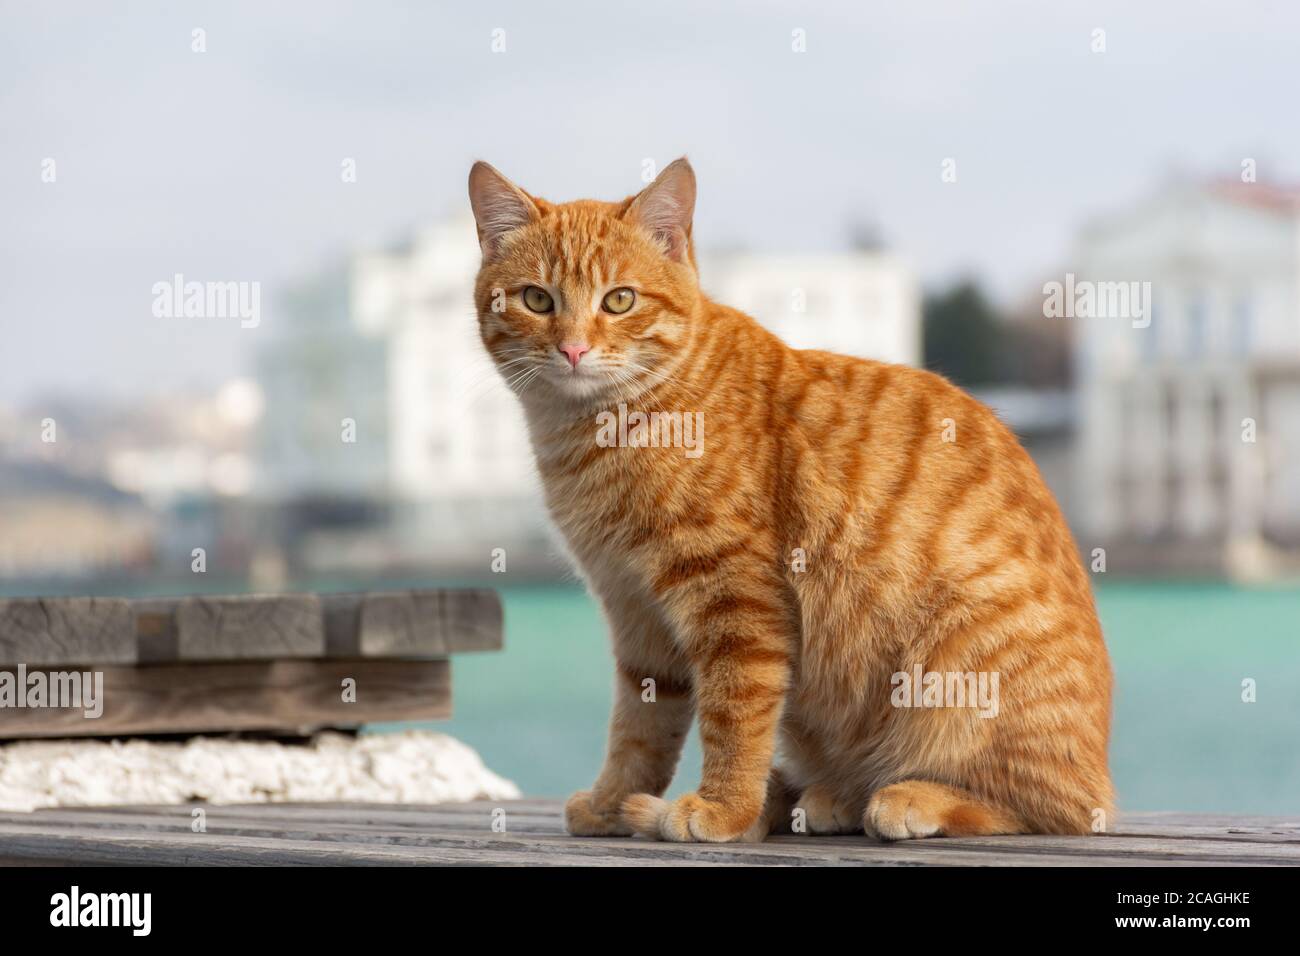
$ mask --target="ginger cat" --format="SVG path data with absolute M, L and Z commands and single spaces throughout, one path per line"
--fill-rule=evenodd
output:
M 938 375 L 911 368 L 787 346 L 750 317 L 710 300 L 700 289 L 691 235 L 696 177 L 683 157 L 636 196 L 614 203 L 585 200 L 556 205 L 528 194 L 480 161 L 468 180 L 483 256 L 475 293 L 482 341 L 522 404 L 549 508 L 609 621 L 618 674 L 606 762 L 593 787 L 568 800 L 566 824 L 573 835 L 645 835 L 675 841 L 757 840 L 774 831 L 861 832 L 883 839 L 1017 833 L 1081 834 L 1104 828 L 1113 800 L 1107 765 L 1111 672 L 1088 581 L 1067 526 L 1029 455 L 988 409 Z M 704 759 L 700 788 L 671 802 L 664 800 L 693 716 L 698 716 Z M 684 446 L 682 423 L 700 422 L 696 454 Z M 632 412 L 661 415 L 638 428 Z

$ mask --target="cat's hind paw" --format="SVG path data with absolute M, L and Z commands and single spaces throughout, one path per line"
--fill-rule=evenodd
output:
M 855 809 L 849 805 L 835 799 L 833 795 L 819 787 L 813 786 L 804 791 L 797 801 L 795 809 L 804 811 L 808 831 L 814 834 L 824 835 L 843 834 L 862 832 L 863 827 L 863 815 L 860 809 Z
M 755 821 L 748 818 L 742 819 L 722 804 L 705 799 L 692 792 L 670 802 L 648 794 L 633 794 L 622 803 L 622 817 L 638 834 L 672 842 L 727 842 L 749 838 Z
M 927 781 L 909 780 L 884 787 L 873 794 L 865 812 L 863 821 L 866 834 L 887 841 L 938 836 L 956 837 L 1022 833 L 1027 830 L 1018 819 L 1008 812 L 983 802 L 969 792 Z
M 866 834 L 887 841 L 920 838 L 942 835 L 942 819 L 947 803 L 921 786 L 909 782 L 885 787 L 872 795 L 865 812 L 863 821 Z

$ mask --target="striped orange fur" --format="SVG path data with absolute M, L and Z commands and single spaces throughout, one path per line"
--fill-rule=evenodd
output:
M 572 834 L 645 834 L 672 840 L 760 839 L 772 829 L 867 833 L 884 839 L 1016 832 L 1085 833 L 1104 825 L 1113 801 L 1107 765 L 1111 672 L 1089 585 L 1070 533 L 1030 457 L 990 410 L 937 374 L 786 345 L 748 316 L 710 300 L 700 289 L 691 234 L 696 179 L 682 158 L 639 194 L 621 202 L 550 203 L 525 193 L 483 162 L 472 169 L 469 188 L 484 255 L 475 291 L 482 341 L 521 400 L 550 512 L 608 620 L 618 668 L 605 766 L 591 789 L 573 795 L 565 813 Z M 598 415 L 628 409 L 701 416 L 704 441 L 696 458 L 681 447 L 598 441 Z M 998 674 L 996 715 L 982 716 L 970 706 L 897 706 L 898 674 L 910 675 Z M 664 800 L 692 719 L 698 719 L 705 760 L 698 790 L 670 802 Z M 636 303 L 620 315 L 608 311 L 608 292 L 631 289 Z

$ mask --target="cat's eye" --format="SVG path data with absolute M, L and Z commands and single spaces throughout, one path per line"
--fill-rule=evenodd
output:
M 554 303 L 552 297 L 547 291 L 535 286 L 528 286 L 523 290 L 522 297 L 525 304 L 530 310 L 536 313 L 547 313 L 553 310 Z
M 622 314 L 627 312 L 634 304 L 636 297 L 634 291 L 628 288 L 618 288 L 606 294 L 602 304 L 605 311 L 614 314 Z

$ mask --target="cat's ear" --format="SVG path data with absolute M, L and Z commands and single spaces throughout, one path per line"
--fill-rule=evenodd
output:
M 499 252 L 502 238 L 508 233 L 529 223 L 539 216 L 539 211 L 533 200 L 488 163 L 478 160 L 470 170 L 468 185 L 469 194 L 484 260 L 491 260 Z
M 689 258 L 691 232 L 696 193 L 695 173 L 686 158 L 681 157 L 667 166 L 656 179 L 633 199 L 625 215 L 627 219 L 638 223 L 651 232 L 664 248 L 669 257 L 681 263 Z

